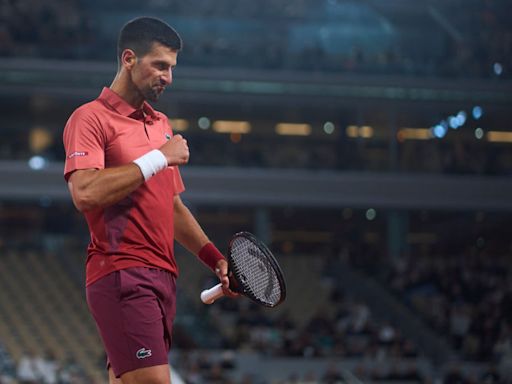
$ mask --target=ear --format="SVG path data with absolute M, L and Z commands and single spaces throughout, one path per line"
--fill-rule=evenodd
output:
M 122 52 L 121 59 L 121 66 L 127 68 L 125 69 L 131 70 L 136 63 L 137 61 L 137 57 L 134 51 L 130 49 L 126 49 Z

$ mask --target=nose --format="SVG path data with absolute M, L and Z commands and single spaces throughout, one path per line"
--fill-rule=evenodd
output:
M 168 70 L 163 72 L 163 74 L 161 77 L 161 82 L 165 85 L 169 85 L 172 83 L 173 77 L 172 72 L 172 68 L 171 68 Z

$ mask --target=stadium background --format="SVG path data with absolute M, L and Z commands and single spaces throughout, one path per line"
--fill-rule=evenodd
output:
M 212 275 L 198 262 L 179 247 L 179 305 L 171 364 L 185 383 L 507 383 L 512 375 L 511 217 L 512 113 L 512 2 L 505 0 L 363 0 L 215 0 L 87 1 L 83 0 L 1 0 L 0 13 L 0 382 L 71 383 L 105 383 L 103 352 L 84 301 L 83 270 L 88 233 L 83 219 L 72 206 L 62 175 L 63 162 L 62 129 L 73 108 L 96 97 L 115 75 L 115 40 L 121 24 L 139 15 L 159 16 L 177 28 L 185 41 L 173 85 L 156 107 L 169 115 L 174 128 L 190 141 L 191 163 L 181 169 L 187 188 L 183 197 L 212 238 L 223 250 L 232 233 L 248 229 L 269 244 L 281 262 L 288 281 L 288 301 L 276 310 L 261 310 L 245 300 L 222 300 L 209 308 L 199 303 L 198 292 L 212 283 Z

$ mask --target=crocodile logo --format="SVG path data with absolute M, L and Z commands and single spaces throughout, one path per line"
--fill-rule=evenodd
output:
M 139 359 L 144 359 L 148 357 L 152 356 L 152 352 L 150 349 L 142 348 L 136 352 L 136 357 Z

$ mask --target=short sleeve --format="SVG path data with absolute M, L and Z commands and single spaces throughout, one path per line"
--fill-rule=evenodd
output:
M 174 190 L 174 194 L 177 195 L 183 192 L 184 192 L 185 188 L 178 166 L 174 166 L 173 168 L 172 166 L 173 178 Z
M 84 169 L 103 169 L 105 166 L 105 133 L 99 120 L 94 112 L 85 108 L 87 105 L 76 110 L 70 117 L 65 127 L 63 135 L 63 141 L 66 155 L 64 171 L 64 176 L 67 181 L 72 173 L 77 170 Z

